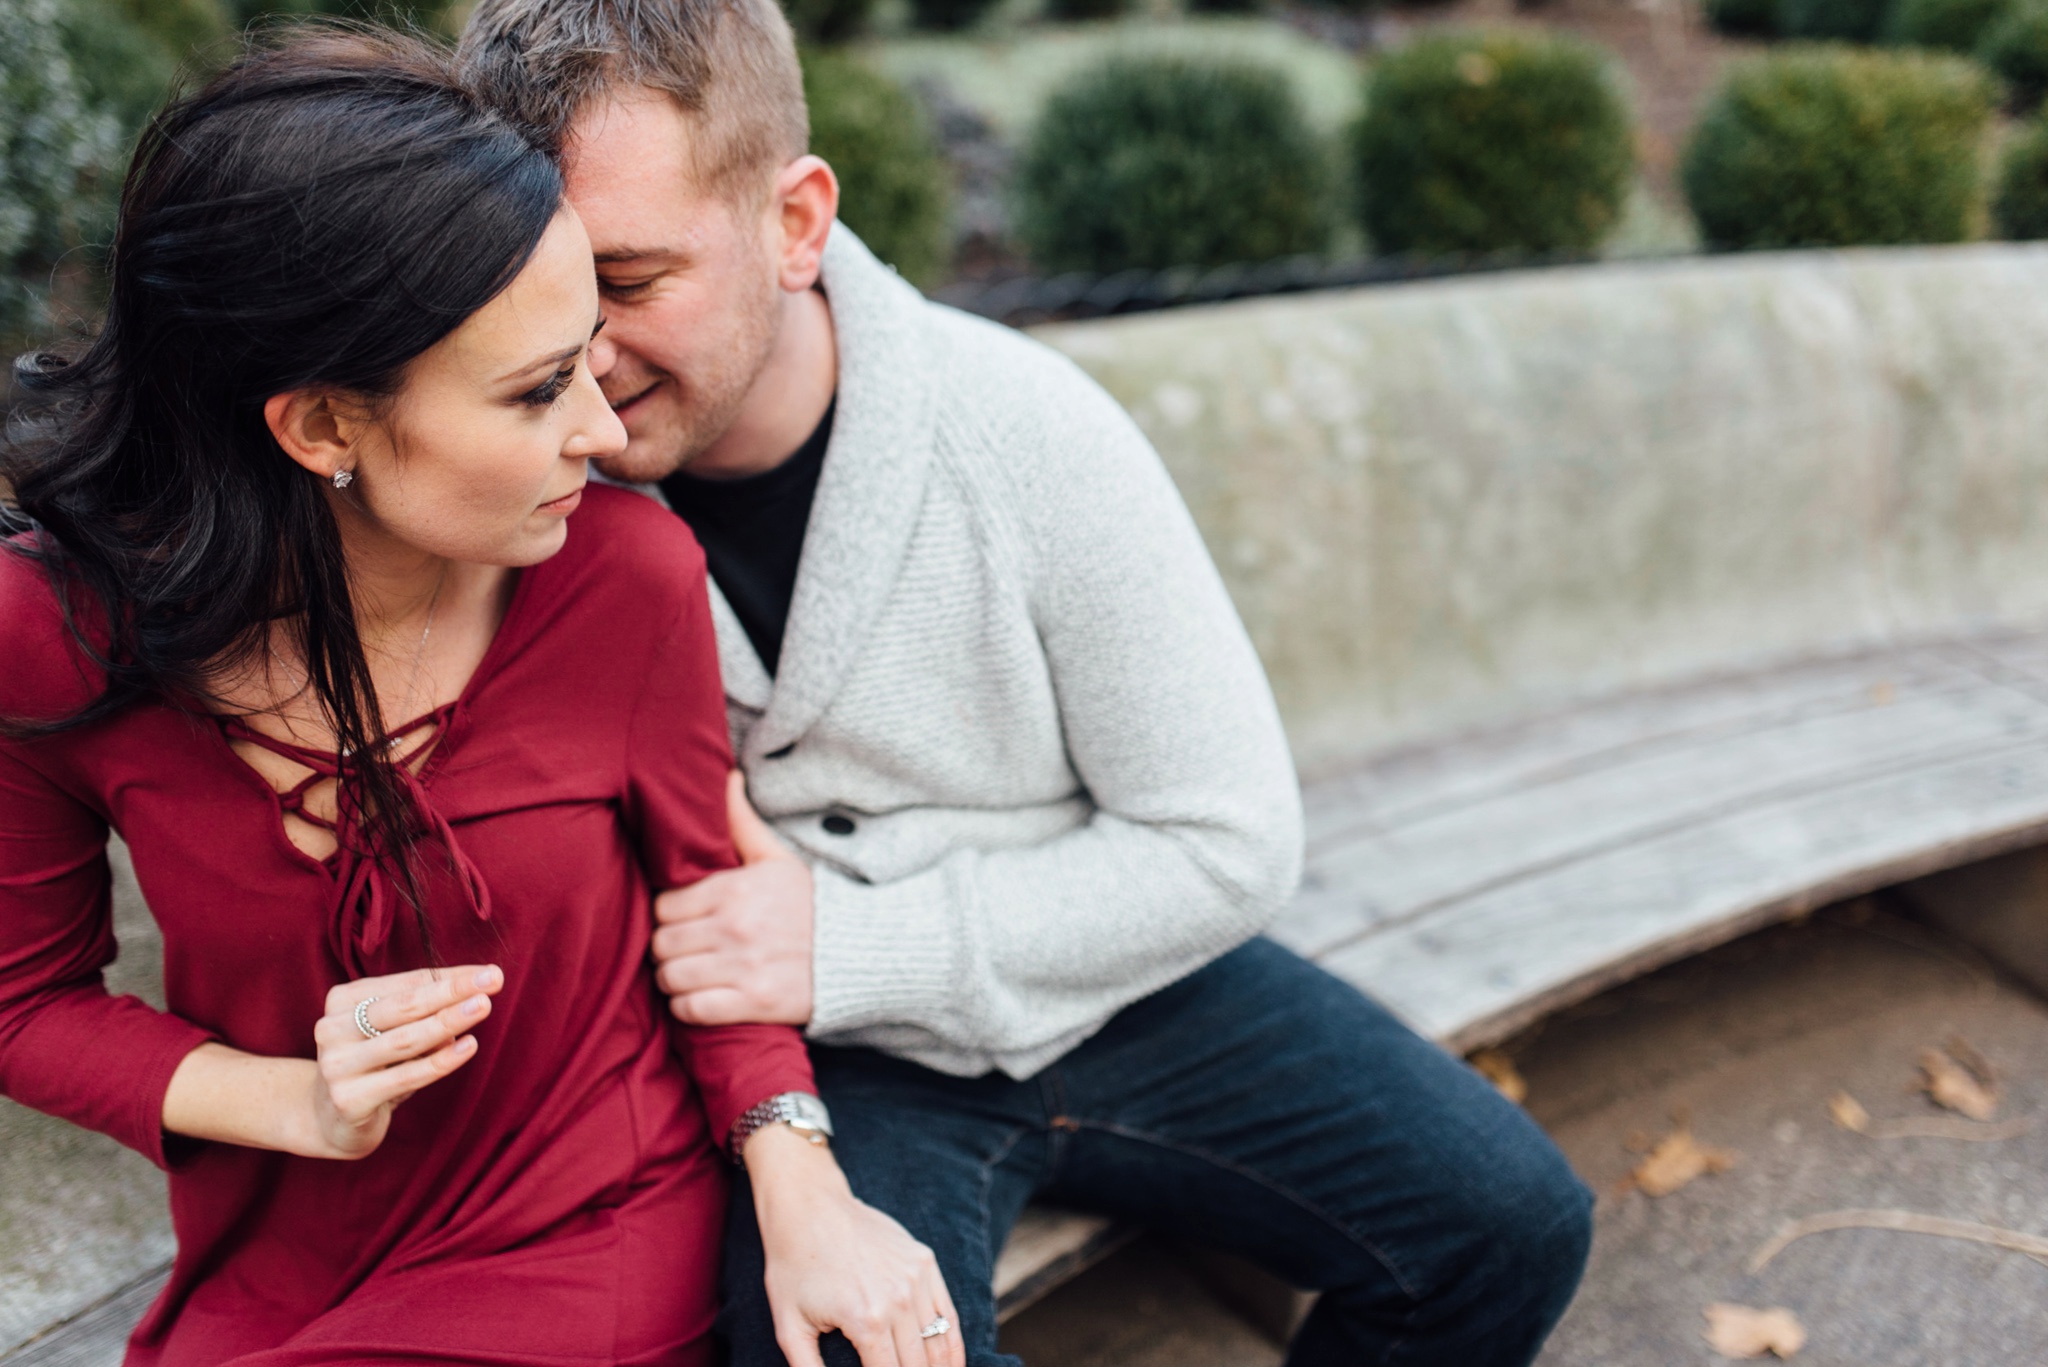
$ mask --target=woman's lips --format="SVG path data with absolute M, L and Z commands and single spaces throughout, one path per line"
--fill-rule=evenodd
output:
M 560 514 L 565 515 L 571 513 L 579 506 L 583 491 L 579 489 L 558 499 L 539 505 L 538 511 L 542 513 Z

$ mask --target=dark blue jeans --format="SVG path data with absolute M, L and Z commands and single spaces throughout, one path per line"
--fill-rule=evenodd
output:
M 970 1367 L 1016 1367 L 1018 1359 L 999 1352 L 990 1283 L 993 1262 L 1018 1214 L 1033 1199 L 1107 1215 L 1242 1256 L 1294 1285 L 1322 1293 L 1287 1357 L 1291 1367 L 1365 1367 L 1369 1364 L 1499 1367 L 1529 1363 L 1575 1291 L 1589 1247 L 1591 1198 L 1545 1134 L 1462 1063 L 1421 1038 L 1359 992 L 1269 941 L 1256 940 L 1119 1014 L 1103 1031 L 1030 1080 L 952 1077 L 870 1051 L 813 1047 L 819 1085 L 838 1129 L 834 1147 L 857 1195 L 897 1219 L 935 1251 L 957 1305 Z M 782 1367 L 762 1282 L 763 1254 L 745 1187 L 732 1202 L 721 1325 L 736 1367 Z M 852 1367 L 859 1359 L 836 1333 L 825 1338 L 827 1367 Z

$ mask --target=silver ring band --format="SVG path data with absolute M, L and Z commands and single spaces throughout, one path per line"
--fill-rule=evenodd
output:
M 926 1339 L 943 1336 L 949 1333 L 952 1327 L 950 1320 L 942 1314 L 921 1330 L 920 1337 Z
M 353 1015 L 355 1026 L 366 1040 L 381 1036 L 384 1032 L 371 1024 L 368 1019 L 368 1010 L 371 1005 L 381 1000 L 379 996 L 373 996 L 359 1002 L 354 1009 Z

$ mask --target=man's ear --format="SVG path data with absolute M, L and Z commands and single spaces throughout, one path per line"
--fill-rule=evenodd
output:
M 337 471 L 353 470 L 356 462 L 353 448 L 357 425 L 340 412 L 332 394 L 323 390 L 294 390 L 272 396 L 266 402 L 263 410 L 268 428 L 279 445 L 293 461 L 330 483 Z
M 825 244 L 838 209 L 839 191 L 835 173 L 822 158 L 808 153 L 785 166 L 777 175 L 774 193 L 781 237 L 779 282 L 782 289 L 793 294 L 812 288 L 818 277 Z

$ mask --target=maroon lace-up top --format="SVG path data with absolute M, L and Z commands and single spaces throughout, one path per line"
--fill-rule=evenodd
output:
M 342 821 L 334 857 L 315 860 L 287 838 L 282 817 L 336 767 L 335 756 L 287 748 L 315 776 L 282 796 L 230 748 L 249 729 L 159 704 L 139 704 L 92 728 L 0 746 L 0 1094 L 115 1137 L 168 1168 L 179 1251 L 171 1282 L 132 1340 L 129 1364 L 706 1363 L 726 1181 L 716 1141 L 756 1101 L 812 1085 L 801 1038 L 788 1027 L 683 1028 L 668 1018 L 649 969 L 650 889 L 686 884 L 732 862 L 722 797 L 729 749 L 700 554 L 679 521 L 635 495 L 592 487 L 558 556 L 524 572 L 498 635 L 459 701 L 415 723 L 439 731 L 411 784 L 431 831 L 424 892 L 439 961 L 501 963 L 507 976 L 470 1064 L 402 1105 L 380 1150 L 357 1163 L 318 1160 L 163 1136 L 162 1097 L 179 1060 L 209 1038 L 261 1055 L 312 1057 L 312 1029 L 331 985 L 427 962 L 410 910 Z M 38 568 L 0 552 L 0 715 L 57 716 L 90 696 L 91 685 Z M 167 1012 L 105 991 L 100 972 L 114 957 L 105 844 L 110 826 L 125 839 L 164 941 Z

